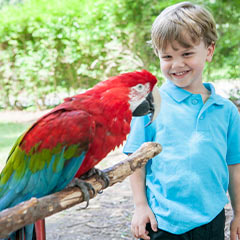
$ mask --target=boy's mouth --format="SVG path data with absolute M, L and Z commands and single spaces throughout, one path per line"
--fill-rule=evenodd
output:
M 190 70 L 184 70 L 186 71 L 176 72 L 171 73 L 171 75 L 175 76 L 176 77 L 182 77 L 186 75 L 186 74 L 190 72 Z

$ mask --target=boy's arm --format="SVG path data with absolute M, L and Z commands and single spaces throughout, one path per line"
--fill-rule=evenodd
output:
M 232 165 L 229 165 L 229 193 L 234 214 L 233 219 L 231 223 L 230 234 L 230 238 L 231 240 L 235 240 L 240 239 L 240 164 L 236 164 Z
M 131 228 L 133 235 L 137 238 L 147 239 L 146 240 L 150 239 L 146 230 L 146 223 L 150 223 L 153 231 L 157 231 L 157 222 L 153 213 L 148 204 L 146 196 L 145 185 L 145 169 L 143 166 L 143 168 L 136 170 L 130 177 L 130 184 L 132 189 L 133 195 L 133 200 L 135 205 L 135 209 L 134 214 L 132 220 Z

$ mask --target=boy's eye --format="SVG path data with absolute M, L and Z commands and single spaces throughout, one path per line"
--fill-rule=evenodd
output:
M 170 59 L 172 57 L 169 55 L 164 55 L 166 56 L 162 56 L 161 58 L 166 59 Z
M 187 52 L 182 55 L 184 56 L 189 56 L 193 55 L 193 52 Z

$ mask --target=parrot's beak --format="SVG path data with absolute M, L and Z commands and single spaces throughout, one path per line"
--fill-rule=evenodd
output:
M 141 116 L 145 115 L 150 114 L 150 121 L 146 126 L 150 125 L 157 117 L 160 111 L 161 99 L 161 97 L 158 89 L 155 85 L 153 89 L 148 95 L 144 101 L 134 110 L 133 115 L 134 116 Z

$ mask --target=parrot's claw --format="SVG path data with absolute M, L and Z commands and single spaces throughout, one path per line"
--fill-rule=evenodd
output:
M 85 179 L 90 177 L 94 175 L 97 176 L 97 180 L 98 180 L 102 183 L 102 187 L 105 188 L 107 188 L 109 185 L 110 181 L 108 175 L 104 172 L 99 169 L 95 168 L 90 169 L 86 174 L 85 174 L 80 177 L 81 179 Z M 97 193 L 102 193 L 102 191 L 101 191 Z
M 84 201 L 86 201 L 87 202 L 85 207 L 81 208 L 80 209 L 80 210 L 85 209 L 88 207 L 90 198 L 92 194 L 94 197 L 95 193 L 95 190 L 90 183 L 84 181 L 78 178 L 74 178 L 70 183 L 68 186 L 69 187 L 79 187 L 83 194 Z

